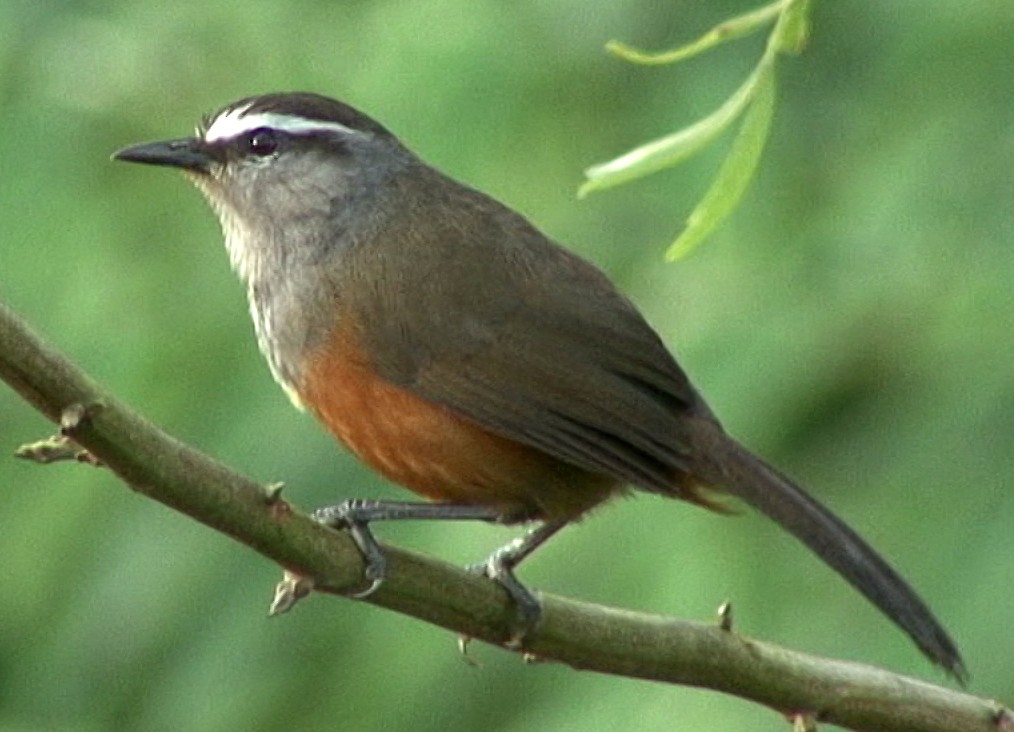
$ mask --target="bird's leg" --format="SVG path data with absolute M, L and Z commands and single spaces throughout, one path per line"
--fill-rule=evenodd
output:
M 353 499 L 339 504 L 318 509 L 312 514 L 312 518 L 322 524 L 337 529 L 347 529 L 366 562 L 365 576 L 372 583 L 366 590 L 353 596 L 359 598 L 366 597 L 377 589 L 383 581 L 386 571 L 386 557 L 369 527 L 370 522 L 396 520 L 478 520 L 506 523 L 512 522 L 513 518 L 504 516 L 493 508 L 461 504 L 405 502 Z M 544 523 L 496 550 L 484 562 L 468 567 L 470 571 L 488 577 L 501 585 L 518 608 L 520 623 L 508 642 L 508 647 L 519 648 L 537 623 L 541 615 L 541 606 L 536 598 L 514 575 L 515 567 L 546 541 L 567 524 L 563 520 Z
M 539 621 L 541 614 L 541 605 L 535 597 L 515 576 L 513 570 L 524 559 L 567 524 L 565 520 L 547 522 L 532 529 L 522 536 L 495 550 L 483 563 L 469 567 L 471 571 L 484 575 L 497 582 L 504 588 L 517 607 L 520 615 L 520 623 L 511 636 L 506 645 L 513 649 L 521 649 L 525 640 Z
M 386 557 L 369 527 L 371 521 L 420 519 L 443 520 L 473 520 L 496 521 L 501 519 L 500 514 L 492 508 L 459 504 L 406 502 L 353 499 L 339 504 L 318 509 L 312 514 L 312 518 L 321 524 L 338 529 L 348 529 L 351 537 L 363 556 L 366 564 L 364 574 L 371 584 L 365 591 L 353 595 L 359 598 L 368 596 L 380 586 L 386 573 Z

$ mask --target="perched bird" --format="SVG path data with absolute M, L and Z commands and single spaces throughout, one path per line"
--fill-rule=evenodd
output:
M 722 492 L 744 500 L 793 534 L 903 629 L 926 655 L 961 680 L 965 671 L 956 645 L 917 594 L 865 541 L 796 484 L 730 438 L 653 329 L 599 269 L 548 239 L 519 213 L 427 166 L 382 125 L 344 103 L 310 93 L 277 93 L 240 99 L 206 118 L 193 137 L 128 147 L 114 156 L 121 160 L 182 168 L 203 192 L 221 221 L 232 266 L 246 284 L 257 338 L 273 374 L 295 403 L 313 413 L 340 442 L 377 471 L 434 503 L 352 501 L 316 512 L 321 521 L 351 530 L 375 582 L 383 578 L 384 556 L 368 527 L 370 521 L 411 518 L 538 522 L 537 528 L 492 555 L 483 567 L 515 599 L 529 628 L 538 616 L 538 602 L 513 574 L 513 567 L 553 534 L 611 498 L 638 489 L 716 509 Z

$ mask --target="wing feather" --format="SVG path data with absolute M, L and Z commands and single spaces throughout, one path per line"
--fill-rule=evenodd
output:
M 418 244 L 399 247 L 402 257 L 369 260 L 372 247 L 359 248 L 361 278 L 354 275 L 345 281 L 364 285 L 351 301 L 366 304 L 358 314 L 371 358 L 382 376 L 491 430 L 590 471 L 610 475 L 649 490 L 671 492 L 676 471 L 688 472 L 688 447 L 681 438 L 682 416 L 708 410 L 662 342 L 634 307 L 596 267 L 548 240 L 519 216 L 474 193 L 440 207 L 461 216 L 430 220 L 412 230 Z M 419 254 L 429 246 L 431 257 Z

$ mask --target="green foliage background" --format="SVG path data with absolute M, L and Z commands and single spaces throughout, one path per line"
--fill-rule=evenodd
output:
M 380 119 L 432 163 L 520 209 L 553 236 L 601 264 L 640 303 L 732 432 L 806 484 L 879 547 L 924 594 L 961 644 L 978 694 L 1014 700 L 1014 493 L 1014 84 L 1014 6 L 1007 0 L 816 3 L 811 45 L 802 57 L 783 62 L 772 140 L 742 208 L 690 260 L 666 267 L 660 258 L 721 159 L 720 150 L 647 181 L 576 201 L 581 169 L 707 114 L 733 90 L 760 54 L 762 38 L 738 42 L 674 68 L 640 69 L 608 57 L 601 48 L 610 37 L 657 50 L 685 42 L 749 3 L 420 0 L 413 2 L 34 2 L 7 0 L 0 4 L 0 295 L 94 376 L 171 432 L 263 481 L 286 480 L 290 498 L 306 508 L 351 496 L 403 496 L 342 453 L 275 388 L 256 350 L 241 289 L 228 270 L 215 220 L 180 175 L 110 163 L 108 154 L 127 143 L 186 134 L 201 115 L 238 96 L 280 89 L 311 89 L 344 98 Z M 241 729 L 608 730 L 785 729 L 776 713 L 716 694 L 579 673 L 551 665 L 526 666 L 498 649 L 474 647 L 481 669 L 462 663 L 449 633 L 362 604 L 315 597 L 281 620 L 264 617 L 277 568 L 221 536 L 129 492 L 103 471 L 69 464 L 43 468 L 11 459 L 15 446 L 50 432 L 49 424 L 0 386 L 0 730 Z M 816 653 L 877 663 L 899 671 L 942 680 L 902 635 L 795 543 L 754 515 L 723 519 L 684 505 L 641 496 L 603 510 L 549 544 L 521 573 L 535 587 L 621 606 L 706 620 L 729 597 L 741 632 Z M 457 562 L 473 561 L 513 534 L 503 528 L 414 524 L 381 528 L 384 538 Z

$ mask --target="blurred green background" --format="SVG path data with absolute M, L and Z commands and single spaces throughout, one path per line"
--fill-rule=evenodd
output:
M 430 162 L 521 210 L 552 236 L 601 264 L 642 306 L 732 432 L 807 485 L 886 554 L 926 597 L 967 655 L 974 693 L 1014 701 L 1014 497 L 1009 487 L 1014 468 L 1014 6 L 1008 1 L 817 2 L 808 52 L 783 63 L 772 140 L 742 207 L 689 261 L 666 267 L 660 258 L 722 159 L 720 148 L 674 171 L 578 202 L 581 169 L 707 114 L 737 86 L 760 54 L 762 38 L 738 42 L 677 67 L 644 69 L 609 58 L 602 46 L 611 37 L 654 50 L 684 43 L 750 3 L 424 0 L 413 2 L 5 2 L 0 3 L 0 296 L 91 374 L 167 430 L 263 481 L 285 480 L 292 500 L 307 508 L 352 496 L 404 497 L 360 466 L 289 405 L 257 353 L 241 287 L 229 271 L 215 219 L 181 175 L 111 163 L 108 154 L 125 144 L 186 134 L 202 115 L 241 95 L 304 88 L 343 98 L 378 118 Z M 9 457 L 18 444 L 48 434 L 52 426 L 0 385 L 0 730 L 239 729 L 611 730 L 786 729 L 772 711 L 714 693 L 587 674 L 475 646 L 481 669 L 462 663 L 449 633 L 368 605 L 315 597 L 282 619 L 264 616 L 278 568 L 221 536 L 130 492 L 104 471 L 74 465 L 34 466 Z M 936 681 L 943 680 L 901 633 L 797 544 L 756 515 L 722 519 L 686 505 L 643 496 L 611 506 L 551 542 L 520 574 L 535 587 L 619 606 L 706 620 L 729 598 L 743 633 L 818 654 L 865 661 Z M 382 527 L 384 539 L 462 564 L 477 559 L 516 532 L 501 528 L 415 524 Z

